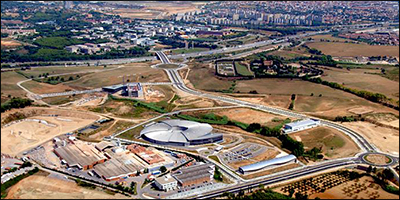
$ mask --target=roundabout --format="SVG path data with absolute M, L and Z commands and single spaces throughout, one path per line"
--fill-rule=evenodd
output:
M 375 152 L 367 152 L 369 153 L 364 153 L 359 156 L 360 160 L 364 163 L 370 165 L 378 167 L 387 167 L 395 164 L 398 163 L 398 159 L 397 158 L 383 153 Z

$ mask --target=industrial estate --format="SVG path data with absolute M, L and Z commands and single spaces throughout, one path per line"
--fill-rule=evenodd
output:
M 338 199 L 399 199 L 399 83 L 398 2 L 316 2 L 310 1 L 272 2 L 169 2 L 46 1 L 30 2 L 11 1 L 2 3 L 1 86 L 1 167 L 2 199 L 71 198 L 198 199 Z

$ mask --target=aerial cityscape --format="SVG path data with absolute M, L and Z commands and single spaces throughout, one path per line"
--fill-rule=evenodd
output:
M 1 1 L 1 199 L 281 199 L 399 199 L 399 2 L 395 1 Z

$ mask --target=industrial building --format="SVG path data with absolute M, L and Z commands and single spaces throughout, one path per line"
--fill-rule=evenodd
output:
M 127 146 L 127 148 L 130 152 L 135 154 L 146 166 L 150 172 L 153 172 L 158 170 L 163 166 L 167 167 L 165 168 L 170 168 L 174 166 L 175 165 L 175 161 L 171 158 L 167 156 L 164 152 L 158 151 L 157 149 L 153 148 L 146 148 L 142 146 L 136 144 L 132 144 Z
M 285 134 L 290 133 L 307 129 L 315 127 L 320 125 L 320 121 L 315 119 L 305 119 L 307 120 L 303 120 L 286 124 L 283 128 L 283 131 Z
M 172 190 L 176 189 L 178 185 L 178 181 L 169 174 L 166 175 L 161 177 L 159 177 L 155 178 L 155 186 L 159 189 L 167 192 Z
M 136 97 L 143 97 L 143 88 L 140 83 L 134 82 L 130 83 L 126 83 L 115 85 L 102 87 L 102 91 L 105 92 L 112 94 L 116 93 L 120 91 L 121 91 L 121 96 Z
M 54 149 L 54 153 L 58 156 L 63 163 L 67 164 L 68 167 L 76 167 L 80 169 L 84 169 L 85 170 L 93 168 L 94 165 L 101 163 L 108 159 L 107 158 L 103 153 L 99 151 L 92 145 L 85 144 L 84 142 L 80 142 L 76 141 L 74 144 L 70 144 Z
M 105 150 L 107 156 L 112 158 L 101 164 L 96 165 L 94 168 L 95 173 L 99 175 L 107 181 L 114 181 L 123 178 L 131 177 L 136 175 L 136 174 L 144 172 L 146 165 L 140 162 L 138 158 L 136 158 L 133 154 L 129 154 L 129 152 L 120 147 L 113 147 L 113 148 Z
M 216 133 L 211 133 L 213 129 L 209 124 L 195 122 L 191 121 L 174 119 L 172 120 L 166 120 L 146 126 L 141 132 L 140 135 L 143 139 L 153 143 L 164 145 L 184 146 L 193 145 L 198 145 L 216 142 L 223 141 L 223 135 Z
M 289 155 L 285 156 L 263 161 L 248 165 L 240 167 L 239 168 L 239 172 L 241 172 L 243 174 L 247 172 L 252 172 L 266 168 L 275 166 L 285 164 L 292 162 L 297 162 L 296 159 L 297 158 L 293 155 Z
M 197 184 L 201 184 L 209 182 L 211 182 L 213 179 L 214 174 L 215 170 L 215 166 L 211 163 L 207 163 L 205 164 L 201 164 L 195 165 L 180 169 L 173 173 L 172 176 L 177 180 L 179 185 L 182 187 L 189 187 L 193 186 Z

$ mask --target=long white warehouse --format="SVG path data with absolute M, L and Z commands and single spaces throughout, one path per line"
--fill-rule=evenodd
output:
M 305 120 L 299 121 L 286 124 L 283 129 L 283 131 L 285 134 L 289 133 L 303 130 L 315 127 L 320 125 L 320 121 L 319 120 L 311 119 L 307 119 Z
M 240 167 L 239 168 L 239 172 L 243 173 L 256 171 L 261 169 L 273 166 L 280 165 L 292 162 L 296 162 L 296 157 L 293 155 L 288 155 L 286 156 L 285 156 L 268 160 L 259 162 L 252 164 Z

